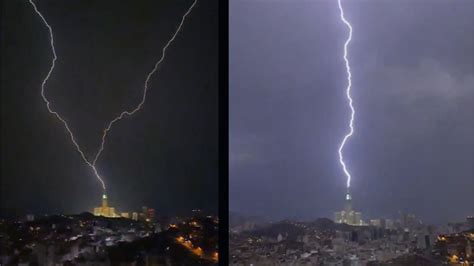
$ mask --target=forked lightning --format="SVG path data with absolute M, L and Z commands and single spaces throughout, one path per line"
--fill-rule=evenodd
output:
M 41 85 L 41 94 L 43 101 L 44 101 L 49 112 L 57 117 L 62 122 L 70 137 L 72 142 L 76 149 L 80 154 L 85 163 L 92 169 L 96 177 L 101 184 L 105 193 L 106 187 L 105 182 L 98 172 L 96 166 L 96 164 L 104 148 L 105 141 L 108 133 L 111 129 L 113 124 L 122 119 L 125 115 L 130 116 L 139 111 L 145 102 L 149 83 L 152 76 L 157 70 L 158 66 L 161 64 L 165 57 L 167 49 L 174 40 L 181 29 L 186 17 L 188 16 L 197 2 L 197 0 L 195 0 L 183 16 L 179 25 L 172 37 L 166 44 L 162 50 L 162 54 L 159 60 L 155 63 L 154 67 L 145 80 L 142 99 L 138 105 L 133 109 L 129 111 L 124 111 L 120 113 L 120 115 L 111 120 L 103 131 L 100 148 L 98 150 L 92 162 L 88 160 L 74 136 L 65 119 L 57 112 L 51 108 L 51 103 L 45 95 L 45 86 L 55 67 L 57 56 L 54 44 L 54 39 L 52 27 L 50 25 L 38 9 L 33 0 L 29 0 L 29 2 L 33 7 L 38 16 L 39 16 L 49 31 L 50 43 L 53 55 L 51 66 Z

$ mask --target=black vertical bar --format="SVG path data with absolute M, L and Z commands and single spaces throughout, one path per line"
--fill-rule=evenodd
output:
M 229 242 L 228 238 L 229 218 L 229 162 L 228 158 L 229 154 L 229 97 L 229 78 L 228 65 L 229 32 L 229 5 L 228 0 L 220 0 L 219 3 L 219 265 L 229 265 Z

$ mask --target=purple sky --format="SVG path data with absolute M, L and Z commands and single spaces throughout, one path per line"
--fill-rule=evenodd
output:
M 400 211 L 414 213 L 426 221 L 435 223 L 464 219 L 466 215 L 474 214 L 474 79 L 474 2 L 469 0 L 447 1 L 344 1 L 346 16 L 353 26 L 353 40 L 349 49 L 353 78 L 353 97 L 356 110 L 355 134 L 345 147 L 346 162 L 352 174 L 354 207 L 363 212 L 363 218 L 392 216 Z M 274 219 L 288 218 L 311 219 L 324 216 L 332 219 L 334 211 L 341 208 L 345 189 L 345 177 L 338 163 L 337 148 L 347 128 L 349 111 L 345 96 L 346 77 L 341 50 L 348 31 L 340 20 L 336 1 L 265 1 L 235 0 L 230 3 L 230 209 L 244 214 L 265 216 Z

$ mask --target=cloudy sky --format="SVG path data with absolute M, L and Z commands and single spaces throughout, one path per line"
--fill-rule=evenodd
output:
M 469 0 L 447 1 L 387 1 L 343 1 L 347 19 L 353 24 L 353 38 L 349 50 L 353 79 L 353 97 L 356 110 L 355 133 L 346 146 L 345 155 L 347 164 L 353 176 L 352 189 L 355 208 L 363 212 L 364 217 L 392 217 L 400 211 L 414 213 L 426 221 L 436 223 L 463 219 L 466 215 L 474 213 L 474 101 L 474 2 Z M 334 211 L 342 207 L 346 180 L 337 159 L 337 147 L 347 128 L 349 111 L 345 97 L 346 78 L 342 55 L 343 44 L 348 32 L 340 20 L 336 1 L 303 1 L 237 0 L 230 3 L 230 209 L 246 214 L 263 216 L 275 219 L 287 218 L 310 219 L 324 216 L 332 219 Z

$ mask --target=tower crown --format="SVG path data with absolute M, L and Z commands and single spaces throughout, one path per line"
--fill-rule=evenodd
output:
M 102 207 L 108 207 L 108 202 L 106 194 L 103 194 L 102 199 Z
M 352 202 L 351 204 L 352 198 L 348 187 L 347 190 L 345 200 L 345 210 L 347 211 L 351 211 L 352 209 Z

